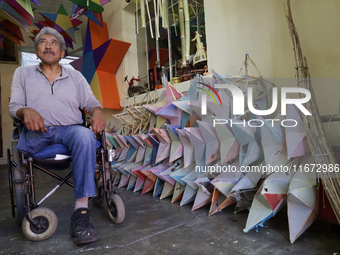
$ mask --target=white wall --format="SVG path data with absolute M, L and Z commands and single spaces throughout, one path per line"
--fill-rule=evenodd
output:
M 211 0 L 205 0 L 205 6 L 208 60 L 209 67 L 221 73 L 237 73 L 246 53 L 250 54 L 251 58 L 256 62 L 264 77 L 293 77 L 295 73 L 294 68 L 295 64 L 291 39 L 285 17 L 284 6 L 285 0 Z M 340 4 L 339 0 L 330 1 L 308 0 L 291 0 L 291 5 L 294 21 L 299 34 L 303 53 L 307 58 L 312 77 L 325 78 L 340 77 L 339 69 L 340 65 L 339 59 L 340 55 L 339 45 L 340 39 L 340 33 L 337 29 L 340 23 L 340 17 L 338 13 Z

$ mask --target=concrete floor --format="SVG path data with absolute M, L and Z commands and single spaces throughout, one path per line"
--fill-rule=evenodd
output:
M 7 170 L 5 166 L 0 166 L 0 200 L 0 254 L 83 254 L 87 255 L 96 254 L 119 254 L 123 255 L 140 254 L 234 254 L 323 254 L 335 255 L 340 254 L 340 242 L 332 238 L 326 237 L 326 224 L 319 221 L 314 223 L 294 244 L 290 244 L 286 211 L 282 211 L 274 218 L 265 223 L 265 227 L 258 232 L 253 230 L 246 234 L 242 231 L 246 223 L 248 212 L 244 211 L 238 214 L 233 213 L 233 205 L 212 216 L 207 216 L 209 207 L 204 207 L 192 212 L 191 210 L 192 204 L 180 207 L 178 202 L 172 204 L 169 198 L 162 200 L 149 194 L 141 195 L 140 192 L 134 193 L 125 189 L 118 191 L 124 201 L 126 209 L 126 217 L 124 222 L 119 225 L 112 224 L 105 209 L 96 208 L 91 204 L 92 219 L 100 239 L 94 243 L 83 245 L 75 245 L 69 235 L 70 217 L 73 211 L 73 189 L 67 186 L 63 186 L 50 198 L 44 202 L 42 206 L 52 209 L 58 217 L 58 227 L 53 236 L 43 242 L 32 242 L 25 237 L 11 214 Z M 38 199 L 55 185 L 56 181 L 52 178 L 36 170 L 37 195 Z

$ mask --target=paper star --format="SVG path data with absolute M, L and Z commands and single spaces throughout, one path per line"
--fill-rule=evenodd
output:
M 44 18 L 49 26 L 55 29 L 62 35 L 66 38 L 73 41 L 74 42 L 76 42 L 75 38 L 74 29 L 74 28 L 82 23 L 81 21 L 77 20 L 75 20 L 71 21 L 71 19 L 68 15 L 63 5 L 61 4 L 57 14 L 51 13 L 40 13 Z
M 24 40 L 21 32 L 19 26 L 16 25 L 10 21 L 6 19 L 5 19 L 0 22 L 0 33 L 5 36 L 9 38 L 19 45 L 21 46 L 21 41 L 25 42 L 24 41 Z
M 90 85 L 97 99 L 100 101 L 104 108 L 111 109 L 121 109 L 119 95 L 115 75 L 117 70 L 127 51 L 131 44 L 126 42 L 116 40 L 108 38 L 107 26 L 105 22 L 102 27 L 99 26 L 90 19 L 88 23 L 84 49 L 84 56 L 81 58 L 71 63 L 71 64 L 75 69 L 80 70 Z
M 100 13 L 93 12 L 83 7 L 81 7 L 75 4 L 73 4 L 73 9 L 72 11 L 71 20 L 73 20 L 83 15 L 85 15 L 86 16 L 97 24 L 101 26 L 102 26 L 103 21 L 102 16 L 102 14 Z
M 104 11 L 104 8 L 100 5 L 102 5 L 110 1 L 106 0 L 86 0 L 69 0 L 72 2 L 76 4 L 80 7 L 82 7 L 94 12 L 100 13 Z

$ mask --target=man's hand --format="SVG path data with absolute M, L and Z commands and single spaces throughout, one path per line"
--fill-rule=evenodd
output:
M 40 131 L 43 135 L 46 130 L 47 130 L 44 123 L 44 119 L 42 117 L 37 111 L 32 108 L 22 108 L 17 111 L 17 116 L 21 119 L 23 120 L 25 125 L 28 130 L 36 131 Z
M 106 123 L 104 116 L 104 112 L 102 108 L 100 107 L 95 107 L 93 108 L 92 108 L 90 113 L 91 117 L 90 121 L 94 134 L 96 135 L 104 130 Z

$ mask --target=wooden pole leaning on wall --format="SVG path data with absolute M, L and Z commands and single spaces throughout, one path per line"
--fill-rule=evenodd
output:
M 307 140 L 316 164 L 333 165 L 333 169 L 337 163 L 330 145 L 326 139 L 323 129 L 314 92 L 311 84 L 311 80 L 306 58 L 303 56 L 298 34 L 295 25 L 293 21 L 290 4 L 290 0 L 286 0 L 286 4 L 284 5 L 287 22 L 290 33 L 293 43 L 293 47 L 296 64 L 298 82 L 297 86 L 307 89 L 311 94 L 311 100 L 304 105 L 312 115 L 306 116 L 307 115 L 302 115 L 307 135 Z M 331 171 L 325 172 L 319 173 L 323 186 L 331 205 L 340 225 L 340 172 Z

